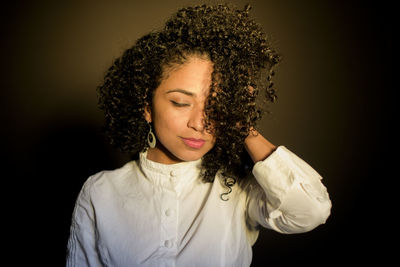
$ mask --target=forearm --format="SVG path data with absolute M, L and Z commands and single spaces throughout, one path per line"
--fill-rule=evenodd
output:
M 245 147 L 247 151 L 252 159 L 254 163 L 261 161 L 267 158 L 272 152 L 276 150 L 277 147 L 270 142 L 266 139 L 259 133 L 255 130 L 252 130 L 249 135 L 245 140 Z
M 251 219 L 265 227 L 270 228 L 283 233 L 297 233 L 309 231 L 326 221 L 330 214 L 331 204 L 328 193 L 325 186 L 321 183 L 322 178 L 310 165 L 281 145 L 273 154 L 263 161 L 257 162 L 253 169 L 253 174 L 257 182 L 264 194 L 258 194 L 259 190 L 254 190 L 249 196 L 248 212 Z

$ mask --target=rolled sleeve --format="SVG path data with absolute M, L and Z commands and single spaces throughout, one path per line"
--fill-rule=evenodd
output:
M 248 213 L 251 220 L 267 228 L 270 228 L 282 233 L 298 233 L 310 231 L 319 225 L 325 223 L 330 214 L 331 204 L 328 193 L 325 186 L 321 182 L 322 177 L 309 165 L 285 147 L 281 146 L 266 159 L 256 163 L 253 169 L 253 174 L 257 182 L 258 189 L 254 188 L 249 192 L 248 209 Z

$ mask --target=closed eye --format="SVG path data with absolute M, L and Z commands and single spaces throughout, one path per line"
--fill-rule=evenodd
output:
M 173 105 L 177 107 L 183 107 L 190 106 L 190 104 L 184 103 L 179 103 L 172 100 L 170 100 Z

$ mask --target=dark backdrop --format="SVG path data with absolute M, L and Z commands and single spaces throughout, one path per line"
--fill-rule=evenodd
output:
M 271 36 L 274 46 L 285 56 L 277 71 L 275 82 L 279 92 L 278 102 L 271 107 L 272 114 L 261 121 L 260 130 L 274 144 L 283 144 L 311 164 L 323 177 L 333 203 L 332 213 L 326 224 L 309 233 L 296 235 L 282 235 L 264 229 L 254 247 L 254 261 L 252 266 L 303 264 L 310 266 L 367 262 L 387 260 L 392 253 L 385 248 L 384 238 L 391 238 L 395 228 L 394 218 L 395 210 L 388 208 L 392 195 L 388 191 L 397 176 L 388 171 L 395 162 L 393 151 L 396 147 L 395 135 L 391 135 L 395 108 L 393 37 L 394 33 L 394 12 L 389 2 L 370 3 L 366 1 L 241 1 L 233 1 L 242 7 L 247 2 L 253 5 L 253 14 Z M 7 239 L 5 256 L 16 263 L 30 262 L 43 266 L 63 266 L 71 216 L 77 194 L 88 176 L 105 169 L 115 169 L 130 159 L 113 149 L 101 134 L 102 114 L 97 108 L 96 88 L 108 66 L 140 36 L 161 25 L 169 15 L 183 5 L 203 1 L 70 1 L 63 3 L 56 1 L 17 1 L 1 8 L 1 96 L 2 188 L 4 229 Z

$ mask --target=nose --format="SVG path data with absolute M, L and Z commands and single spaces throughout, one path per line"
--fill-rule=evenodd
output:
M 204 107 L 202 107 L 198 106 L 198 107 L 193 108 L 190 115 L 187 126 L 189 126 L 188 127 L 200 132 L 204 131 L 204 124 L 205 120 Z

